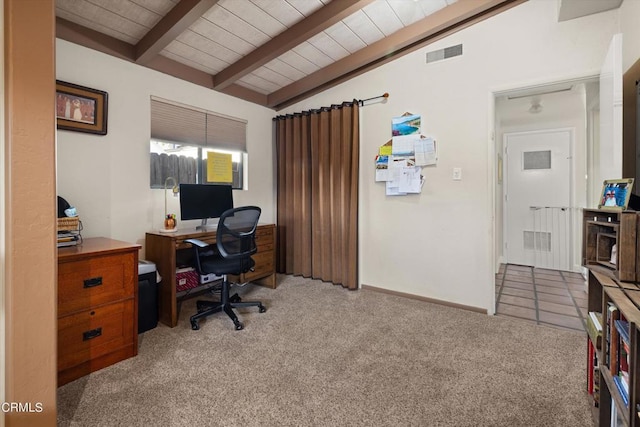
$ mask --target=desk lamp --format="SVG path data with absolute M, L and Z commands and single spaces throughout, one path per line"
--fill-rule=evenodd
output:
M 179 187 L 175 178 L 171 177 L 167 177 L 164 184 L 165 196 L 164 222 L 164 228 L 160 230 L 163 232 L 173 232 L 177 230 L 177 224 L 176 215 L 172 213 L 167 213 L 167 192 L 169 180 L 173 182 L 173 185 L 171 189 L 174 197 L 177 197 L 179 193 Z

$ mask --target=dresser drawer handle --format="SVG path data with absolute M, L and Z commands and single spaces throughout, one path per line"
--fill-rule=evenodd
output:
M 95 278 L 85 279 L 84 282 L 84 288 L 89 288 L 99 286 L 103 284 L 102 279 L 102 277 L 93 277 Z
M 83 333 L 83 341 L 87 341 L 100 336 L 102 335 L 102 328 L 100 327 L 95 329 L 84 332 Z

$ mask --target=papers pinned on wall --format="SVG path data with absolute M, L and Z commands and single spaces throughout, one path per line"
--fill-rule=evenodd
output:
M 413 194 L 420 193 L 424 182 L 424 178 L 421 173 L 421 167 L 417 166 L 403 159 L 394 161 L 390 167 L 390 174 L 393 179 L 386 181 L 386 194 L 390 196 Z
M 404 195 L 414 193 L 420 193 L 425 180 L 422 174 L 422 170 L 420 166 L 416 166 L 412 159 L 390 156 L 377 156 L 376 161 L 376 181 L 382 181 L 386 182 L 386 195 Z
M 437 161 L 436 146 L 433 138 L 422 135 L 408 135 L 404 136 L 393 137 L 391 141 L 380 147 L 379 152 L 375 159 L 375 182 L 387 182 L 387 195 L 401 195 L 420 192 L 424 182 L 421 166 L 435 165 Z
M 420 166 L 435 165 L 437 161 L 436 144 L 433 138 L 420 134 L 412 134 L 414 135 L 397 136 L 392 138 L 392 155 L 396 158 L 404 158 L 412 160 L 416 166 Z
M 416 165 L 421 166 L 435 165 L 437 162 L 436 141 L 433 138 L 420 135 L 420 137 L 415 143 L 415 153 Z
M 385 182 L 386 194 L 390 196 L 420 193 L 425 181 L 422 171 L 422 166 L 436 165 L 437 161 L 436 139 L 420 134 L 421 116 L 407 112 L 400 116 L 392 119 L 392 139 L 380 146 L 375 159 L 376 168 L 375 177 L 375 182 Z

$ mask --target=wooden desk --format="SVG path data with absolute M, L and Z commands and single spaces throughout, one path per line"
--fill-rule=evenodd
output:
M 138 277 L 138 253 L 140 245 L 104 238 L 86 238 L 80 246 L 58 248 L 58 386 L 62 385 L 102 368 L 136 355 L 138 351 L 137 317 Z
M 187 239 L 194 238 L 214 245 L 216 241 L 216 231 L 196 231 L 192 229 L 184 229 L 172 233 L 150 232 L 146 233 L 145 248 L 145 258 L 155 263 L 158 272 L 162 278 L 159 289 L 159 313 L 160 321 L 168 326 L 173 327 L 177 326 L 178 314 L 176 300 L 176 269 L 182 261 L 191 257 L 192 249 L 190 244 L 183 242 Z M 275 269 L 276 241 L 275 224 L 260 224 L 256 232 L 256 242 L 258 251 L 253 257 L 256 264 L 253 272 L 249 272 L 239 277 L 229 276 L 235 281 L 243 283 L 250 281 L 273 288 L 277 287 Z

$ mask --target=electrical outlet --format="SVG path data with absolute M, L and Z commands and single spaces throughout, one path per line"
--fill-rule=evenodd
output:
M 462 169 L 460 168 L 453 168 L 453 180 L 462 180 Z

